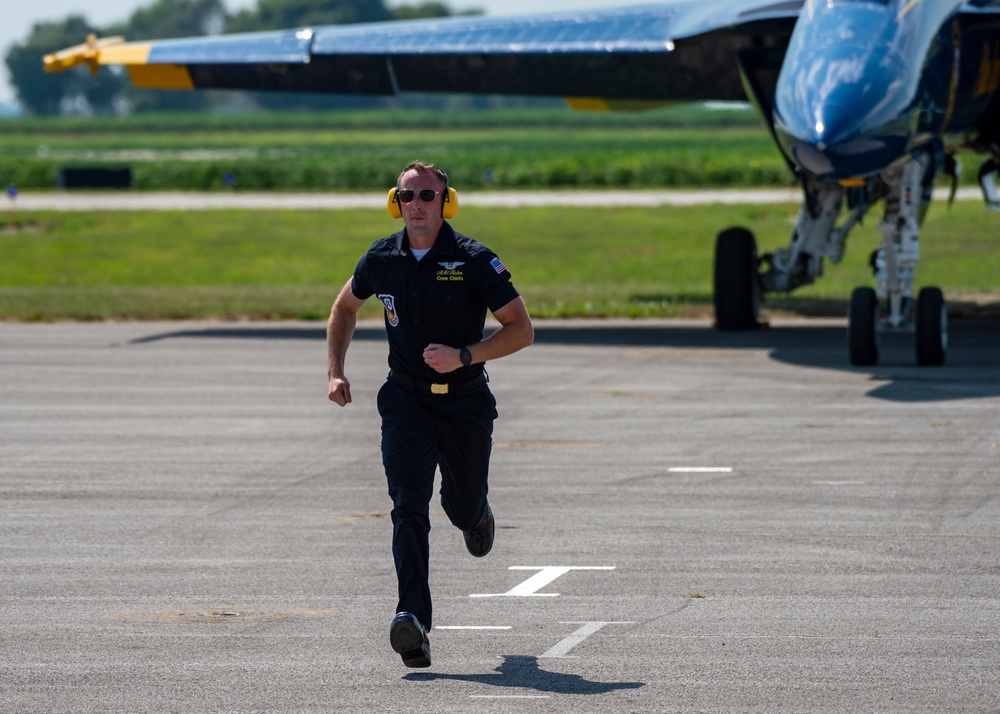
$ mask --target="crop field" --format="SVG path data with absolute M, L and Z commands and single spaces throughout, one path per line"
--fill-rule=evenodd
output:
M 791 179 L 767 133 L 748 110 L 684 108 L 637 114 L 580 114 L 550 110 L 479 112 L 397 112 L 0 121 L 0 183 L 17 185 L 22 193 L 53 190 L 55 174 L 61 166 L 130 166 L 137 190 L 385 191 L 407 160 L 422 158 L 442 164 L 458 189 L 730 187 L 791 186 Z M 380 210 L 293 211 L 25 212 L 10 203 L 0 222 L 0 320 L 211 319 L 321 319 L 367 245 L 400 227 Z M 735 224 L 753 229 L 762 253 L 787 244 L 799 192 L 790 187 L 788 205 L 637 208 L 463 208 L 453 225 L 490 246 L 505 260 L 534 317 L 708 317 L 711 313 L 712 255 L 716 233 Z M 971 314 L 995 311 L 1000 304 L 1000 253 L 996 249 L 1000 218 L 973 200 L 933 205 L 925 225 L 917 284 L 942 286 L 951 305 Z M 843 315 L 853 286 L 873 283 L 867 257 L 878 244 L 877 208 L 852 233 L 844 262 L 827 266 L 823 279 L 786 297 L 770 295 L 764 308 L 773 315 Z M 371 300 L 363 316 L 377 317 L 379 309 Z
M 11 120 L 0 122 L 0 183 L 17 185 L 20 190 L 52 190 L 60 167 L 130 167 L 135 190 L 262 190 L 295 191 L 368 190 L 393 184 L 398 168 L 417 157 L 445 166 L 455 185 L 468 189 L 489 186 L 499 189 L 608 187 L 628 188 L 786 186 L 794 180 L 764 127 L 749 109 L 678 107 L 638 113 L 595 113 L 553 109 L 456 112 L 422 110 L 216 116 L 187 115 L 151 117 Z M 964 175 L 972 182 L 979 162 L 973 159 Z
M 283 123 L 280 115 L 190 118 L 175 122 L 147 118 L 23 121 L 8 123 L 0 136 L 0 181 L 27 189 L 52 189 L 61 166 L 130 167 L 134 190 L 222 190 L 232 187 L 248 190 L 323 191 L 342 189 L 365 190 L 392 184 L 399 167 L 418 157 L 444 165 L 456 185 L 507 188 L 609 186 L 624 187 L 738 185 L 783 185 L 791 177 L 757 119 L 741 111 L 710 118 L 716 125 L 711 134 L 677 122 L 668 110 L 648 114 L 581 114 L 565 111 L 476 112 L 471 114 L 376 112 L 356 114 L 292 115 Z

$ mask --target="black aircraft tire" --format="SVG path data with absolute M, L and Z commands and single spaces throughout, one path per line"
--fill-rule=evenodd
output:
M 875 290 L 869 287 L 858 287 L 852 292 L 848 315 L 848 341 L 850 364 L 858 366 L 869 366 L 877 364 L 879 356 L 878 332 L 879 309 L 877 296 Z
M 718 234 L 715 251 L 713 296 L 717 329 L 723 330 L 749 330 L 759 328 L 760 291 L 756 242 L 753 233 L 743 228 L 730 228 Z
M 944 363 L 947 347 L 947 319 L 944 298 L 941 290 L 936 287 L 925 287 L 919 291 L 916 307 L 916 354 L 918 366 L 939 366 Z

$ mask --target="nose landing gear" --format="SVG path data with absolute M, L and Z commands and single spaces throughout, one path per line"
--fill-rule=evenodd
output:
M 947 326 L 947 314 L 942 292 L 938 287 L 924 287 L 918 294 L 915 327 L 917 364 L 929 366 L 938 366 L 944 363 L 948 343 Z
M 912 299 L 914 274 L 919 255 L 919 226 L 921 215 L 929 199 L 929 191 L 923 190 L 924 165 L 915 159 L 902 167 L 895 167 L 884 172 L 882 177 L 888 189 L 885 215 L 879 225 L 884 244 L 873 254 L 871 261 L 879 288 L 860 287 L 853 290 L 848 315 L 848 348 L 851 365 L 866 366 L 877 364 L 879 357 L 879 332 L 893 330 L 915 332 L 916 357 L 918 365 L 935 366 L 943 364 L 947 348 L 947 316 L 942 291 L 936 287 L 926 287 L 920 290 L 915 305 Z M 886 316 L 880 319 L 879 298 L 885 298 Z
M 874 289 L 869 287 L 860 287 L 853 290 L 848 313 L 848 344 L 850 363 L 857 366 L 871 366 L 877 364 L 879 359 L 879 330 L 901 329 L 914 332 L 917 364 L 923 366 L 941 366 L 944 362 L 948 346 L 947 325 L 947 314 L 942 292 L 938 287 L 925 287 L 920 290 L 916 303 L 915 317 L 907 320 L 897 327 L 887 320 L 881 322 L 878 298 Z

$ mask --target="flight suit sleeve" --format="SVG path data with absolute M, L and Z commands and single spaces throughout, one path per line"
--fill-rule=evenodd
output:
M 480 298 L 491 312 L 498 310 L 520 295 L 511 281 L 511 274 L 498 256 L 487 250 L 482 253 L 477 262 L 480 274 L 479 291 Z
M 374 294 L 375 290 L 369 278 L 368 261 L 369 255 L 367 252 L 359 261 L 355 269 L 351 284 L 352 292 L 357 299 L 366 300 Z

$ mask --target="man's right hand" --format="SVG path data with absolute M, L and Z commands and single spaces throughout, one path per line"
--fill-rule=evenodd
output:
M 329 387 L 328 396 L 329 400 L 334 402 L 343 407 L 352 402 L 349 380 L 345 377 L 331 377 L 329 381 Z

